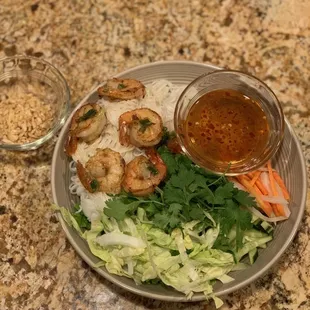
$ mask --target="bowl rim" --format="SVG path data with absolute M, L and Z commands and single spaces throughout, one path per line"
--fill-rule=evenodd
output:
M 211 72 L 205 73 L 199 76 L 186 86 L 180 95 L 177 101 L 174 113 L 174 129 L 176 133 L 177 139 L 181 147 L 184 152 L 192 161 L 201 166 L 205 169 L 215 174 L 221 174 L 223 173 L 207 167 L 206 165 L 202 165 L 201 160 L 195 158 L 188 150 L 185 146 L 183 142 L 180 134 L 177 128 L 179 124 L 178 120 L 179 108 L 181 101 L 184 97 L 189 88 L 193 85 L 198 81 L 204 79 L 205 77 L 224 74 L 228 73 L 240 75 L 245 77 L 250 78 L 256 81 L 264 87 L 274 98 L 276 106 L 279 112 L 280 124 L 280 132 L 277 137 L 275 145 L 272 146 L 268 154 L 261 161 L 241 172 L 235 171 L 231 172 L 225 171 L 226 176 L 234 176 L 248 173 L 253 171 L 261 167 L 276 154 L 280 147 L 283 140 L 285 127 L 285 119 L 282 107 L 276 95 L 272 89 L 264 82 L 255 76 L 251 74 L 243 72 L 239 70 L 223 69 L 219 69 Z
M 21 151 L 36 150 L 46 142 L 51 139 L 64 124 L 67 118 L 70 107 L 70 101 L 71 97 L 70 90 L 69 86 L 64 76 L 59 69 L 57 69 L 54 65 L 47 61 L 43 59 L 37 57 L 24 55 L 20 54 L 12 56 L 8 56 L 0 58 L 0 64 L 6 60 L 23 59 L 32 59 L 38 61 L 45 64 L 56 71 L 60 78 L 64 84 L 66 89 L 66 102 L 65 107 L 64 114 L 61 118 L 57 119 L 57 121 L 53 127 L 43 136 L 31 142 L 27 143 L 10 144 L 6 143 L 0 143 L 0 149 L 15 151 Z
M 94 270 L 109 281 L 130 292 L 145 297 L 170 302 L 190 302 L 205 301 L 205 296 L 201 293 L 195 293 L 191 300 L 186 299 L 186 296 L 171 296 L 167 295 L 163 296 L 155 292 L 147 292 L 139 289 L 139 286 L 131 286 L 121 281 L 122 277 L 116 277 L 103 269 L 96 267 L 86 253 L 84 253 L 75 241 L 71 234 L 70 229 L 60 213 L 57 211 L 57 217 L 68 240 L 80 257 Z M 248 285 L 262 276 L 279 260 L 292 242 L 299 228 L 305 210 L 307 195 L 307 191 L 305 191 L 303 196 L 298 215 L 292 229 L 290 236 L 276 255 L 260 270 L 236 286 L 215 293 L 216 296 L 222 296 L 236 291 Z M 55 183 L 57 170 L 56 165 L 57 154 L 61 151 L 61 141 L 65 135 L 74 111 L 84 104 L 95 90 L 105 83 L 101 83 L 90 91 L 79 103 L 68 118 L 59 135 L 53 154 L 51 170 L 51 175 L 52 195 L 54 203 L 57 204 L 57 199 Z M 162 64 L 179 64 L 203 66 L 217 70 L 221 70 L 221 68 L 211 64 L 195 62 L 193 61 L 159 61 L 134 67 L 115 75 L 115 77 L 123 77 L 138 69 L 150 68 Z M 297 150 L 298 154 L 302 159 L 302 179 L 306 189 L 308 184 L 307 177 L 307 172 L 305 158 L 299 141 L 292 127 L 286 118 L 284 116 L 285 123 L 292 137 L 297 143 Z

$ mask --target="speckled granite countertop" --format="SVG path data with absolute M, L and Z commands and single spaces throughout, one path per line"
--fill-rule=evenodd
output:
M 195 0 L 191 1 L 169 0 L 148 1 L 144 0 L 123 1 L 119 0 L 58 1 L 0 0 L 0 56 L 19 54 L 26 54 L 45 58 L 60 69 L 68 80 L 74 103 L 97 83 L 116 73 L 140 64 L 160 60 L 184 59 L 212 63 L 219 66 L 242 70 L 256 75 L 270 85 L 282 103 L 287 117 L 292 124 L 302 144 L 309 171 L 310 167 L 310 17 L 310 2 L 306 0 L 293 1 L 289 0 Z M 213 310 L 213 306 L 205 303 L 185 304 L 170 304 L 138 297 L 122 290 L 97 275 L 77 256 L 65 237 L 51 210 L 50 167 L 54 140 L 38 151 L 25 154 L 0 152 L 0 310 L 75 309 L 171 309 Z M 281 260 L 266 276 L 250 286 L 226 297 L 224 309 L 310 309 L 310 202 L 308 194 L 307 211 L 298 234 L 293 243 Z

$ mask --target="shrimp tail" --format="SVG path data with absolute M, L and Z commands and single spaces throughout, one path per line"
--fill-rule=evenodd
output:
M 170 151 L 175 154 L 179 154 L 183 153 L 183 151 L 176 137 L 172 137 L 174 138 L 170 138 L 167 142 L 167 147 L 169 150 Z
M 96 191 L 98 182 L 97 183 L 96 179 L 92 178 L 85 168 L 80 162 L 81 161 L 77 161 L 76 169 L 77 173 L 78 176 L 82 184 L 88 192 L 92 193 Z
M 166 176 L 167 172 L 167 168 L 164 162 L 158 152 L 152 147 L 148 147 L 150 148 L 145 148 L 145 153 L 146 155 L 154 166 L 161 172 L 162 178 L 163 180 Z
M 154 164 L 158 162 L 164 163 L 162 159 L 158 153 L 155 149 L 156 148 L 150 147 L 146 148 L 145 149 L 145 153 L 151 162 Z
M 128 122 L 125 120 L 128 118 L 127 114 L 129 115 L 128 111 L 126 115 L 126 113 L 123 115 L 124 116 L 119 118 L 119 141 L 121 145 L 125 146 L 129 146 L 130 144 L 130 138 L 128 134 Z
M 72 156 L 75 152 L 77 149 L 78 139 L 75 134 L 69 134 L 66 141 L 65 146 L 65 152 L 68 156 Z

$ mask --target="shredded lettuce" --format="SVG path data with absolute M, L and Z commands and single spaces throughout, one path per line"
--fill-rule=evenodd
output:
M 246 264 L 240 261 L 245 255 L 254 249 L 263 246 L 273 238 L 267 233 L 253 229 L 245 230 L 243 234 L 242 247 L 234 253 L 227 252 L 215 247 L 216 241 L 222 232 L 221 228 L 208 213 L 208 218 L 212 224 L 207 228 L 203 226 L 201 221 L 195 220 L 185 223 L 168 233 L 157 227 L 149 219 L 144 209 L 139 207 L 135 217 L 126 217 L 120 221 L 108 216 L 103 212 L 100 217 L 92 220 L 90 229 L 85 229 L 85 225 L 81 227 L 69 211 L 63 207 L 53 206 L 56 211 L 60 211 L 65 221 L 71 226 L 78 231 L 79 235 L 86 240 L 92 253 L 102 261 L 94 266 L 98 268 L 104 266 L 111 273 L 133 279 L 137 284 L 161 282 L 166 285 L 170 286 L 183 293 L 190 299 L 195 292 L 203 292 L 207 299 L 213 299 L 217 308 L 221 307 L 222 301 L 214 295 L 212 287 L 214 280 L 218 280 L 225 284 L 235 280 L 228 273 L 234 270 L 241 270 L 248 268 Z M 236 230 L 234 226 L 226 237 L 228 242 L 234 243 L 236 237 Z
M 96 238 L 95 241 L 99 244 L 104 247 L 113 245 L 118 246 L 127 246 L 135 248 L 145 248 L 145 244 L 142 239 L 125 234 L 117 232 L 110 232 L 112 233 L 108 233 Z
M 52 207 L 55 211 L 60 211 L 64 220 L 66 221 L 68 225 L 72 227 L 78 232 L 80 236 L 83 236 L 83 233 L 79 225 L 76 220 L 72 215 L 69 210 L 63 207 L 59 207 L 59 206 L 53 204 Z

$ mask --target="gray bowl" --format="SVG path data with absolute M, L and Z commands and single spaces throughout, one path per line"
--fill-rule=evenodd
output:
M 305 162 L 299 142 L 288 121 L 286 119 L 284 140 L 279 150 L 273 160 L 273 164 L 284 179 L 291 195 L 290 209 L 292 214 L 288 220 L 278 225 L 275 232 L 273 241 L 269 243 L 267 249 L 261 249 L 257 261 L 246 270 L 233 272 L 230 274 L 236 280 L 227 284 L 215 283 L 214 290 L 216 295 L 221 296 L 235 291 L 249 284 L 264 274 L 280 257 L 288 247 L 295 236 L 303 215 L 305 207 L 307 190 L 307 179 Z M 184 295 L 171 288 L 166 288 L 159 285 L 136 285 L 133 280 L 108 273 L 105 268 L 94 267 L 100 260 L 91 253 L 86 242 L 79 236 L 77 232 L 66 224 L 61 215 L 57 215 L 69 241 L 85 262 L 101 275 L 110 281 L 136 294 L 165 301 L 184 302 L 188 301 Z M 183 61 L 171 61 L 167 62 L 158 62 L 140 66 L 121 73 L 117 77 L 135 78 L 147 84 L 156 79 L 166 79 L 177 85 L 186 85 L 199 76 L 205 73 L 220 69 L 212 65 Z M 68 189 L 70 178 L 69 161 L 63 150 L 71 117 L 69 118 L 61 131 L 54 152 L 52 166 L 52 189 L 54 202 L 59 205 L 70 209 L 74 199 Z M 97 99 L 96 88 L 89 93 L 80 103 L 77 108 L 89 100 L 93 102 Z M 190 301 L 200 301 L 206 299 L 202 293 L 196 293 Z

